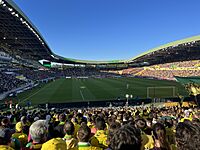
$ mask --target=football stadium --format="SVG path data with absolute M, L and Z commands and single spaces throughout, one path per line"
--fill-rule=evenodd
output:
M 99 104 L 106 105 L 110 102 L 116 103 L 122 101 L 130 100 L 130 104 L 141 104 L 141 102 L 151 102 L 155 99 L 165 102 L 169 99 L 172 101 L 180 100 L 179 97 L 189 97 L 190 95 L 181 82 L 177 82 L 175 76 L 184 77 L 190 77 L 199 76 L 199 68 L 200 64 L 199 57 L 200 36 L 196 36 L 176 41 L 151 49 L 144 53 L 128 60 L 97 61 L 81 60 L 66 58 L 57 55 L 49 48 L 48 44 L 37 29 L 20 9 L 18 6 L 11 1 L 6 2 L 1 1 L 1 8 L 1 75 L 3 87 L 1 87 L 1 99 L 8 102 L 11 100 L 15 103 L 22 105 L 29 103 L 33 105 L 41 104 L 72 103 L 81 102 L 81 105 L 86 105 L 91 101 L 91 106 L 95 102 L 99 102 Z
M 50 148 L 55 149 L 68 149 L 72 150 L 87 147 L 91 149 L 109 149 L 113 150 L 146 149 L 157 149 L 170 150 L 174 149 L 191 150 L 199 150 L 199 140 L 200 128 L 199 121 L 200 117 L 199 106 L 200 82 L 200 36 L 194 36 L 174 41 L 148 50 L 144 53 L 129 59 L 124 59 L 105 61 L 85 60 L 69 58 L 55 54 L 37 28 L 20 8 L 11 0 L 0 0 L 0 93 L 1 126 L 0 131 L 0 148 L 24 149 L 41 149 L 45 150 Z M 49 123 L 48 135 L 46 132 L 46 123 Z M 18 142 L 10 142 L 10 138 L 14 139 Z M 11 135 L 8 140 L 4 134 Z M 9 129 L 15 129 L 14 133 Z M 42 133 L 36 132 L 39 129 Z M 148 139 L 145 144 L 144 139 Z M 36 144 L 39 148 L 34 147 Z M 20 139 L 20 135 L 24 135 Z M 8 143 L 12 143 L 11 147 Z M 192 140 L 193 145 L 190 144 Z

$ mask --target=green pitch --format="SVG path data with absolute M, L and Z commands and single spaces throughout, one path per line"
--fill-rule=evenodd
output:
M 147 79 L 129 78 L 121 78 L 115 79 L 117 78 L 94 79 L 95 78 L 87 79 L 68 79 L 62 78 L 41 86 L 25 92 L 18 95 L 18 101 L 24 105 L 28 100 L 32 102 L 32 104 L 48 103 L 63 103 L 74 102 L 93 101 L 112 100 L 116 100 L 117 98 L 124 99 L 126 94 L 133 95 L 133 99 L 136 97 L 142 98 L 153 97 L 177 97 L 177 93 L 181 94 L 186 96 L 187 94 L 183 87 L 179 83 L 171 81 L 164 81 Z

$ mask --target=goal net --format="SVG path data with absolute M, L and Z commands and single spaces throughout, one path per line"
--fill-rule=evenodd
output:
M 175 91 L 176 93 L 175 89 L 176 90 L 174 86 L 162 86 L 158 87 L 147 87 L 147 98 L 164 98 L 175 97 Z

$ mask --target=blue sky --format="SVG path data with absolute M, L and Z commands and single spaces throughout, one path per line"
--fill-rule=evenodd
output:
M 200 34 L 200 22 L 199 18 L 200 14 L 199 8 L 200 4 L 200 0 L 121 0 L 13 0 L 22 10 L 39 30 L 54 53 L 65 57 L 90 60 L 103 60 L 124 59 L 128 59 L 157 46 L 173 41 Z

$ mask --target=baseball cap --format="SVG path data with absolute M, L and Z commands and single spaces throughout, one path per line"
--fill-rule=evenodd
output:
M 50 121 L 51 120 L 51 116 L 50 115 L 46 115 L 46 121 Z
M 22 122 L 18 122 L 15 127 L 16 131 L 17 132 L 21 132 L 23 128 Z
M 63 150 L 67 149 L 66 142 L 60 138 L 54 138 L 50 140 L 43 144 L 41 150 Z

